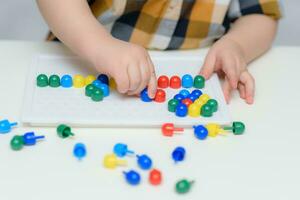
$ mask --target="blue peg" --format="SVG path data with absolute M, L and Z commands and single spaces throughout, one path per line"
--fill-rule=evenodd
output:
M 197 96 L 198 99 L 202 94 L 202 91 L 198 89 L 196 89 L 191 92 L 192 95 Z
M 116 156 L 120 157 L 124 157 L 127 154 L 134 154 L 134 151 L 128 150 L 128 148 L 126 144 L 118 143 L 114 146 L 113 151 L 114 152 Z
M 110 92 L 109 87 L 107 84 L 101 83 L 99 86 L 99 90 L 100 88 L 103 92 L 104 97 L 105 97 L 109 96 Z
M 147 102 L 151 102 L 152 100 L 148 95 L 148 89 L 146 88 L 142 90 L 140 94 L 140 97 L 142 101 Z
M 10 132 L 12 127 L 17 125 L 17 122 L 10 123 L 7 119 L 0 121 L 0 133 L 3 134 Z
M 150 169 L 152 166 L 152 162 L 151 158 L 144 154 L 142 155 L 137 155 L 137 162 L 140 168 L 146 170 Z
M 102 83 L 101 81 L 97 80 L 93 81 L 92 83 L 95 87 L 99 88 Z
M 190 93 L 187 89 L 183 89 L 178 93 L 184 96 L 185 99 L 189 94 L 190 96 Z
M 207 139 L 206 138 L 208 135 L 208 131 L 206 127 L 202 125 L 197 125 L 199 126 L 193 126 L 194 130 L 194 133 L 195 137 L 201 140 Z
M 188 98 L 194 102 L 197 98 L 198 100 L 198 96 L 195 95 L 195 94 L 192 94 L 188 95 L 187 99 Z
M 109 80 L 108 76 L 104 74 L 101 74 L 96 78 L 104 84 L 109 85 Z
M 124 171 L 123 173 L 125 176 L 126 181 L 131 185 L 138 185 L 140 182 L 140 178 L 141 180 L 139 173 L 135 172 L 137 171 L 131 170 L 127 172 Z
M 193 85 L 194 80 L 192 76 L 188 74 L 186 74 L 182 76 L 182 87 L 186 88 L 190 88 L 194 86 Z
M 61 82 L 61 86 L 65 88 L 69 88 L 72 87 L 73 83 L 72 77 L 69 75 L 64 75 L 63 77 L 62 75 Z
M 182 102 L 180 101 L 186 98 L 181 94 L 179 93 L 180 94 L 176 94 L 173 98 L 179 101 L 180 102 Z
M 172 157 L 175 162 L 176 163 L 184 160 L 185 156 L 185 150 L 184 148 L 179 146 L 180 147 L 176 147 L 172 153 Z
M 46 138 L 44 137 L 46 136 L 35 136 L 34 132 L 27 132 L 29 133 L 25 133 L 23 136 L 24 145 L 31 146 L 31 145 L 35 145 L 37 141 L 37 140 L 42 139 Z
M 80 160 L 85 157 L 87 153 L 85 145 L 82 143 L 76 143 L 74 146 L 73 151 L 73 155 Z

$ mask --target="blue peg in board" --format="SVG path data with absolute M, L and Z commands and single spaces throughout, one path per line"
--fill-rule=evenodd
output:
M 140 97 L 142 101 L 146 102 L 150 102 L 153 100 L 149 97 L 148 93 L 148 89 L 147 88 L 143 89 L 140 93 Z
M 61 86 L 65 88 L 68 88 L 72 87 L 73 83 L 72 77 L 69 75 L 63 75 L 60 81 L 61 81 Z
M 197 96 L 198 99 L 202 94 L 202 91 L 198 89 L 196 89 L 191 92 L 192 95 Z
M 12 127 L 16 126 L 17 124 L 17 122 L 12 122 L 12 123 L 7 120 L 7 119 L 3 119 L 5 120 L 0 121 L 0 133 L 2 134 L 9 133 L 11 131 Z
M 29 133 L 25 133 L 23 136 L 23 139 L 24 145 L 31 146 L 31 145 L 35 145 L 38 140 L 43 139 L 46 137 L 44 136 L 37 136 L 33 133 L 35 132 L 27 132 Z
M 177 147 L 173 150 L 172 155 L 172 157 L 175 162 L 176 163 L 184 160 L 186 151 L 185 150 L 183 147 L 179 146 L 180 147 Z
M 108 76 L 104 74 L 101 74 L 96 78 L 104 84 L 109 85 L 109 77 Z
M 119 157 L 123 157 L 128 154 L 134 154 L 134 151 L 129 150 L 127 145 L 122 143 L 118 143 L 114 145 L 113 151 L 115 155 Z
M 177 94 L 172 98 L 178 100 L 180 102 L 184 99 L 186 98 L 181 94 L 179 94 L 181 93 Z
M 190 96 L 190 92 L 186 89 L 181 89 L 183 90 L 180 90 L 179 94 L 183 95 L 185 99 L 189 94 Z
M 104 97 L 105 97 L 109 96 L 110 92 L 109 86 L 107 84 L 101 83 L 99 86 L 99 90 L 100 88 L 103 92 Z
M 73 154 L 78 160 L 82 160 L 82 158 L 84 158 L 86 156 L 87 152 L 85 145 L 82 143 L 76 143 L 74 146 L 73 150 Z
M 182 76 L 182 87 L 186 88 L 190 88 L 194 86 L 193 85 L 194 80 L 192 76 L 188 74 L 186 74 Z
M 96 87 L 99 88 L 102 83 L 100 80 L 95 80 L 91 83 Z

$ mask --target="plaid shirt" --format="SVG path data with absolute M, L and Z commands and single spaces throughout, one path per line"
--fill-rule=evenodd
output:
M 104 25 L 111 34 L 115 37 L 122 40 L 138 44 L 146 48 L 151 49 L 167 50 L 176 49 L 188 49 L 197 48 L 209 45 L 224 35 L 230 27 L 230 24 L 240 17 L 245 15 L 254 14 L 263 14 L 278 20 L 281 16 L 280 5 L 279 0 L 93 0 L 88 2 L 94 15 L 102 25 Z M 51 33 L 48 39 L 52 40 L 56 38 Z

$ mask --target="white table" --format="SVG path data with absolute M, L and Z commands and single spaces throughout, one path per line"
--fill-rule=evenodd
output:
M 15 129 L 9 134 L 0 136 L 0 200 L 37 200 L 70 199 L 74 200 L 91 199 L 174 199 L 237 200 L 270 199 L 275 200 L 300 199 L 299 187 L 300 183 L 300 136 L 298 127 L 300 110 L 300 86 L 300 48 L 294 47 L 277 47 L 251 65 L 250 70 L 255 77 L 257 87 L 256 91 L 255 104 L 251 106 L 247 105 L 235 94 L 229 108 L 234 119 L 245 122 L 247 129 L 243 136 L 233 136 L 210 138 L 205 141 L 196 140 L 193 135 L 192 129 L 186 130 L 184 134 L 169 138 L 161 137 L 160 130 L 154 129 L 73 129 L 77 136 L 73 139 L 63 140 L 57 137 L 55 128 L 42 128 L 20 127 Z M 39 53 L 53 53 L 70 54 L 65 48 L 57 44 L 26 42 L 0 41 L 0 89 L 1 93 L 0 104 L 0 119 L 6 118 L 19 121 L 22 106 L 25 78 L 32 56 Z M 105 154 L 111 152 L 112 146 L 117 142 L 124 142 L 137 152 L 150 154 L 156 167 L 163 171 L 164 180 L 162 186 L 154 187 L 147 182 L 147 172 L 141 172 L 143 181 L 139 186 L 133 187 L 126 184 L 121 173 L 125 168 L 119 168 L 115 170 L 107 170 L 102 167 L 102 159 Z M 22 134 L 28 131 L 33 131 L 46 136 L 46 140 L 32 147 L 26 147 L 17 153 L 9 149 L 9 142 L 13 135 Z M 183 195 L 177 195 L 174 191 L 174 185 L 177 180 L 184 177 L 196 181 L 190 193 Z M 86 143 L 88 150 L 88 157 L 82 162 L 78 162 L 72 155 L 73 144 L 80 141 Z M 186 146 L 187 156 L 185 161 L 175 165 L 170 158 L 170 152 L 178 145 Z M 127 158 L 130 168 L 137 169 L 134 158 Z M 207 50 L 200 50 L 198 55 L 204 55 Z

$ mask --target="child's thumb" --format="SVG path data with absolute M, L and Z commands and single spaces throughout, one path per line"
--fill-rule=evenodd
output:
M 202 66 L 200 72 L 201 75 L 205 77 L 205 79 L 209 79 L 212 74 L 213 73 L 215 68 L 216 58 L 214 54 L 212 53 L 208 53 Z

